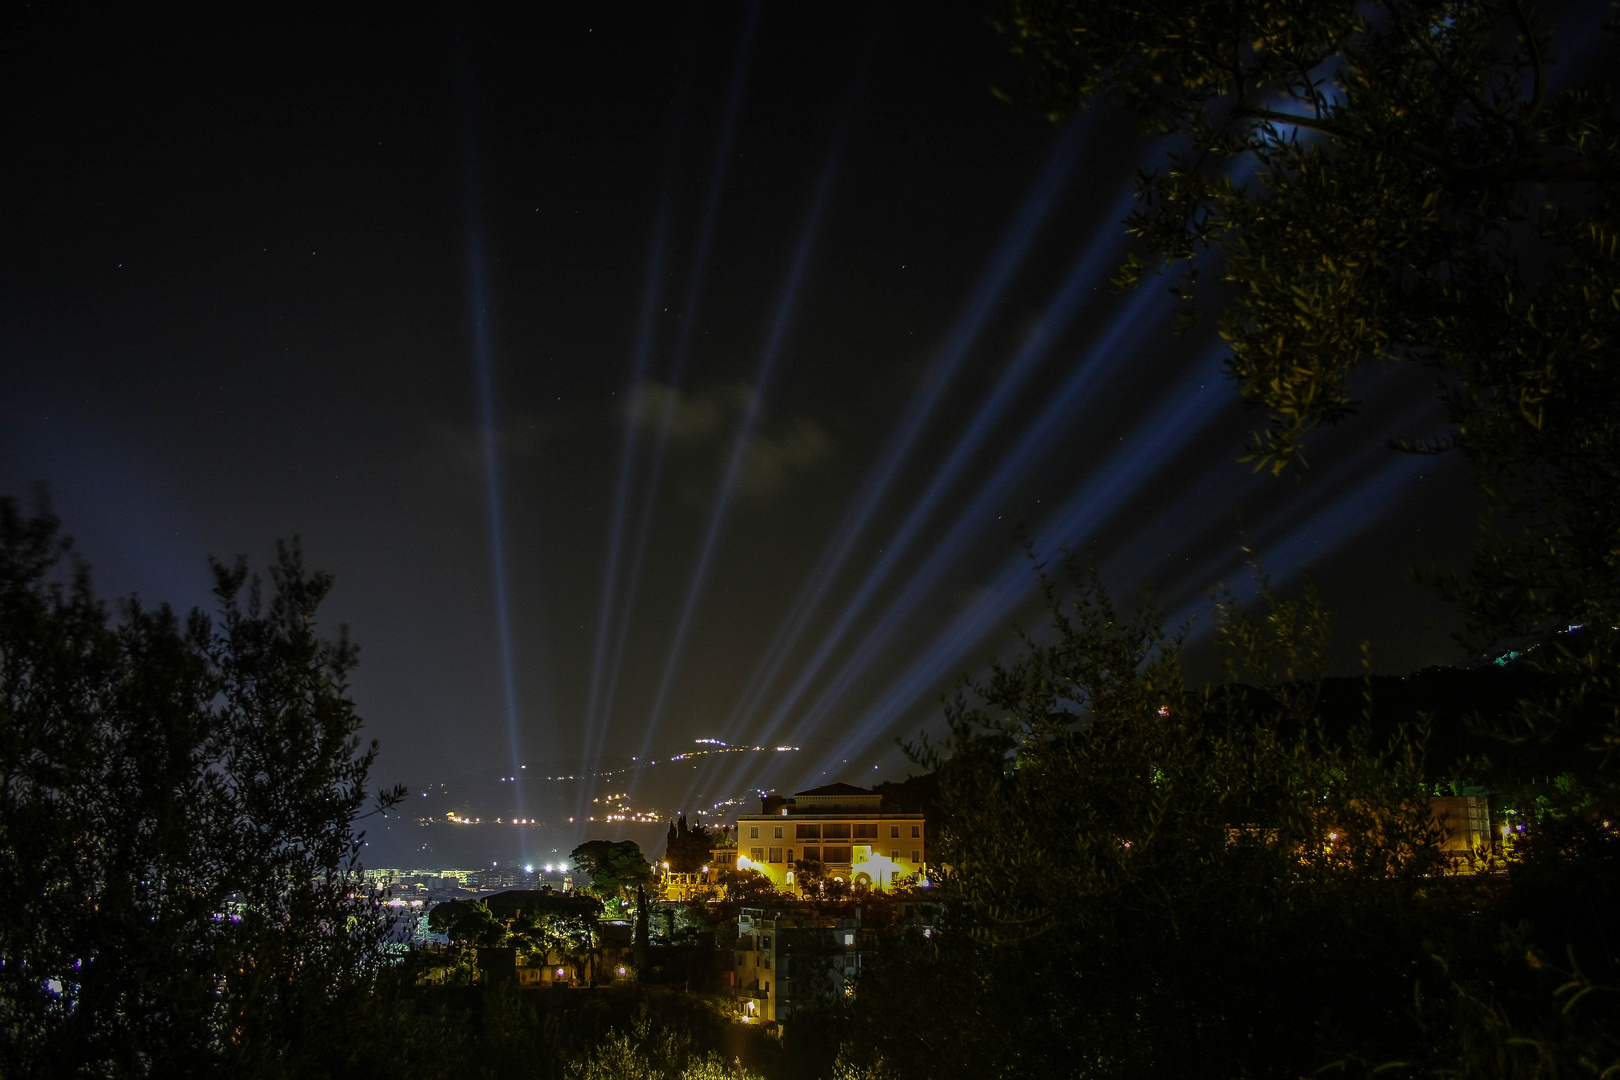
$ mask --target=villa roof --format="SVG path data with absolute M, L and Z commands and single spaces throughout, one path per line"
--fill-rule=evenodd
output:
M 835 796 L 870 795 L 875 794 L 868 789 L 844 783 L 834 783 L 795 793 L 794 798 L 806 796 Z

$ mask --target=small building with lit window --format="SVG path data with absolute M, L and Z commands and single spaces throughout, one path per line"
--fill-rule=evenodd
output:
M 738 850 L 735 840 L 729 838 L 725 838 L 709 851 L 709 861 L 704 870 L 707 880 L 712 883 L 721 872 L 735 869 Z
M 735 868 L 759 870 L 779 888 L 793 888 L 797 862 L 818 864 L 825 878 L 885 891 L 908 882 L 927 879 L 926 821 L 923 813 L 884 813 L 882 794 L 840 782 L 786 796 L 764 796 L 759 814 L 738 816 Z
M 887 911 L 885 933 L 869 923 L 863 925 L 863 904 L 858 900 L 830 907 L 790 899 L 774 906 L 740 909 L 736 936 L 730 943 L 732 970 L 727 979 L 738 1019 L 764 1025 L 780 1036 L 788 1021 L 806 1020 L 833 1003 L 852 997 L 865 960 L 902 929 L 932 938 L 939 905 L 931 900 L 901 901 Z
M 731 981 L 734 1009 L 743 1022 L 763 1024 L 781 1035 L 785 1022 L 851 994 L 853 980 L 859 975 L 863 951 L 872 948 L 871 936 L 862 931 L 859 905 L 855 906 L 851 917 L 829 916 L 816 911 L 791 911 L 744 908 L 739 915 L 737 938 L 733 945 L 734 967 Z

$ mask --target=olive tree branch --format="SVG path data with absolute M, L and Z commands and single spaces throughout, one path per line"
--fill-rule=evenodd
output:
M 1533 68 L 1533 88 L 1530 106 L 1520 122 L 1527 121 L 1541 110 L 1544 100 L 1544 59 L 1522 4 L 1521 0 L 1513 0 L 1512 4 L 1514 15 L 1530 52 Z
M 1436 68 L 1466 96 L 1482 114 L 1492 116 L 1499 120 L 1506 120 L 1501 111 L 1488 104 L 1468 82 L 1456 74 L 1420 30 L 1414 29 L 1412 39 L 1429 58 Z

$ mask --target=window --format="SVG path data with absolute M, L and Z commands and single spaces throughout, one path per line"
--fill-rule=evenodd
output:
M 829 823 L 824 826 L 823 835 L 824 839 L 849 839 L 851 836 L 851 827 L 847 824 L 837 824 Z
M 749 858 L 755 862 L 764 862 L 764 847 L 751 847 Z
M 821 828 L 819 824 L 799 824 L 795 826 L 796 838 L 800 840 L 812 839 L 819 840 L 821 837 Z
M 823 861 L 827 863 L 851 863 L 852 848 L 847 845 L 835 846 L 823 846 Z
M 921 834 L 921 825 L 911 825 L 911 834 L 912 838 L 920 838 Z
M 755 839 L 759 838 L 759 826 L 750 826 L 750 838 Z
M 774 838 L 781 839 L 784 837 L 784 826 L 776 826 L 774 829 Z
M 900 838 L 900 827 L 897 825 L 892 825 L 890 834 L 891 838 Z
M 818 846 L 808 846 L 803 849 L 802 857 L 804 861 L 817 862 L 821 861 L 821 848 Z
M 915 864 L 921 864 L 920 851 L 913 849 L 911 852 L 911 861 Z
M 783 849 L 780 847 L 771 847 L 769 850 L 768 862 L 773 863 L 779 863 L 783 862 Z
M 855 941 L 855 934 L 846 932 L 843 936 L 843 944 L 846 946 L 852 946 Z
M 856 839 L 875 839 L 878 835 L 877 826 L 874 822 L 870 824 L 857 824 L 853 826 L 853 837 Z
M 893 861 L 898 861 L 900 857 L 900 850 L 890 850 L 890 859 Z

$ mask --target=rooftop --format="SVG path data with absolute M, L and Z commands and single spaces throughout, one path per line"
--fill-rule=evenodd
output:
M 879 792 L 846 783 L 833 783 L 798 792 L 791 796 L 763 795 L 760 814 L 769 816 L 803 814 L 807 813 L 824 814 L 856 813 L 875 814 L 881 811 L 883 796 Z
M 795 793 L 793 798 L 823 796 L 875 796 L 873 792 L 868 789 L 844 783 L 834 783 Z

